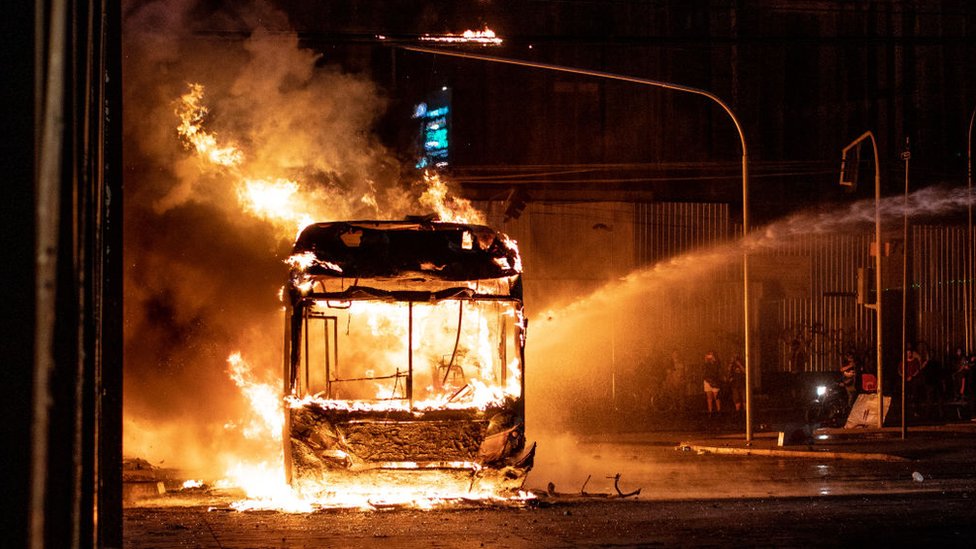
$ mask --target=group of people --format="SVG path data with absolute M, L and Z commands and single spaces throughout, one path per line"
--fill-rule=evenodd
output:
M 724 366 L 712 350 L 704 354 L 704 361 L 702 369 L 703 389 L 706 399 L 706 409 L 709 416 L 721 412 L 723 398 L 729 398 L 733 404 L 736 414 L 741 413 L 745 391 L 745 369 L 740 357 L 735 356 Z
M 898 366 L 897 376 L 904 375 L 906 398 L 909 408 L 917 415 L 921 413 L 923 407 L 938 407 L 944 404 L 963 404 L 972 403 L 974 395 L 973 386 L 974 381 L 973 374 L 976 369 L 976 354 L 966 354 L 961 347 L 957 347 L 954 352 L 948 354 L 943 362 L 928 352 L 920 352 L 912 348 L 907 349 L 905 356 Z M 853 355 L 849 354 L 843 359 L 840 371 L 842 375 L 842 382 L 848 390 L 851 401 L 856 395 L 858 384 L 856 380 L 860 375 L 861 368 Z
M 968 402 L 973 396 L 972 373 L 976 367 L 976 354 L 966 354 L 960 346 L 947 359 L 944 365 L 927 354 L 923 355 L 912 349 L 906 350 L 906 355 L 899 368 L 899 375 L 904 370 L 907 397 L 919 402 L 935 400 L 953 402 Z
M 664 369 L 653 369 L 663 373 L 650 384 L 650 404 L 659 411 L 674 411 L 694 414 L 705 413 L 709 416 L 739 414 L 744 410 L 746 380 L 744 363 L 737 354 L 724 363 L 714 351 L 705 352 L 700 363 L 687 365 L 682 360 L 677 350 L 673 350 Z M 886 393 L 895 388 L 888 383 L 900 383 L 899 378 L 903 370 L 905 376 L 907 409 L 918 415 L 942 415 L 954 405 L 973 406 L 976 401 L 976 353 L 966 354 L 960 347 L 941 360 L 926 351 L 923 344 L 921 352 L 912 349 L 908 350 L 903 363 L 898 365 L 897 375 L 886 377 Z M 859 392 L 870 392 L 875 389 L 869 380 L 874 368 L 863 365 L 856 354 L 849 353 L 842 358 L 839 370 L 841 383 L 847 392 L 849 406 L 853 405 Z
M 741 412 L 743 408 L 745 389 L 745 368 L 740 356 L 735 356 L 724 364 L 713 351 L 706 352 L 700 369 L 687 368 L 681 359 L 678 351 L 674 350 L 671 354 L 661 393 L 661 398 L 667 398 L 667 408 L 686 409 L 685 404 L 700 399 L 703 390 L 705 398 L 705 410 L 710 417 L 723 412 L 723 402 L 727 403 L 725 411 Z

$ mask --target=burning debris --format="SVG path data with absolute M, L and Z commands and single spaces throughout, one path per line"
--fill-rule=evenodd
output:
M 642 491 L 641 487 L 629 492 L 623 492 L 618 485 L 622 474 L 618 473 L 613 476 L 606 478 L 614 480 L 614 486 L 615 494 L 607 493 L 590 493 L 586 491 L 586 487 L 593 476 L 589 474 L 580 489 L 578 494 L 563 493 L 557 492 L 554 482 L 549 482 L 546 489 L 546 494 L 550 499 L 579 497 L 584 498 L 599 498 L 624 499 L 639 496 Z
M 415 219 L 401 222 L 385 221 L 318 223 L 307 227 L 295 243 L 286 309 L 286 435 L 284 440 L 286 472 L 293 486 L 306 497 L 335 493 L 347 495 L 414 494 L 425 497 L 494 497 L 517 495 L 532 465 L 535 447 L 524 439 L 524 381 L 522 375 L 525 333 L 521 296 L 521 264 L 514 243 L 486 226 Z
M 141 458 L 128 457 L 123 459 L 122 477 L 123 481 L 123 499 L 128 503 L 143 499 L 151 498 L 166 493 L 164 478 L 160 473 L 159 468 Z
M 460 34 L 454 34 L 450 33 L 439 35 L 425 35 L 420 37 L 420 41 L 453 44 L 472 44 L 484 46 L 498 46 L 502 44 L 503 40 L 497 36 L 495 32 L 486 26 L 483 30 L 476 31 L 472 30 L 467 30 Z

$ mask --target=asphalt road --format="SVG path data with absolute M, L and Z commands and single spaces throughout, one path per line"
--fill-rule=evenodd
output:
M 712 455 L 676 450 L 674 443 L 680 436 L 659 433 L 583 441 L 557 437 L 542 438 L 535 470 L 526 484 L 541 496 L 524 507 L 482 506 L 468 502 L 426 511 L 412 509 L 332 510 L 301 514 L 217 510 L 192 500 L 158 500 L 149 507 L 126 508 L 124 519 L 126 547 L 547 547 L 693 545 L 832 546 L 866 543 L 871 545 L 919 543 L 971 547 L 976 543 L 976 469 L 971 462 L 936 460 L 901 462 L 851 461 Z M 616 499 L 612 476 L 619 473 L 621 491 L 642 490 L 637 498 Z M 554 484 L 554 496 L 547 495 L 548 483 Z
M 883 495 L 879 496 L 660 501 L 604 500 L 567 501 L 524 509 L 477 509 L 369 511 L 330 511 L 308 514 L 207 512 L 205 508 L 130 509 L 125 516 L 125 542 L 127 547 L 310 547 L 470 547 L 519 548 L 523 547 L 746 546 L 809 547 L 861 545 L 972 547 L 976 534 L 976 492 Z
M 638 487 L 642 488 L 641 499 L 716 499 L 815 496 L 936 492 L 956 490 L 976 490 L 976 463 L 968 461 L 933 459 L 898 462 L 885 462 L 869 460 L 793 459 L 747 456 L 699 454 L 674 449 L 683 434 L 652 433 L 607 437 L 602 440 L 572 441 L 557 438 L 541 440 L 535 468 L 527 481 L 527 486 L 543 490 L 552 481 L 559 492 L 578 493 L 587 476 L 592 475 L 585 491 L 615 493 L 611 477 L 619 473 L 621 490 L 625 492 Z M 548 445 L 554 451 L 543 451 Z

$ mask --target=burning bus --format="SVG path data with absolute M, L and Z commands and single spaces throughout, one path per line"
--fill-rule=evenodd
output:
M 521 265 L 517 247 L 503 234 L 481 225 L 441 222 L 426 218 L 409 218 L 404 221 L 353 221 L 318 223 L 305 228 L 295 242 L 285 300 L 285 423 L 283 439 L 286 477 L 295 489 L 306 496 L 419 489 L 458 494 L 506 494 L 520 489 L 533 462 L 535 445 L 525 443 L 524 354 L 526 323 L 523 315 Z

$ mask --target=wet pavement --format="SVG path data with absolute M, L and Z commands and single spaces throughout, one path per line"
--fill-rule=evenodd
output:
M 902 441 L 899 429 L 815 430 L 812 444 L 779 447 L 778 432 L 759 432 L 748 445 L 743 434 L 720 429 L 708 432 L 666 431 L 573 437 L 566 435 L 539 436 L 537 463 L 526 484 L 539 496 L 525 505 L 486 505 L 475 502 L 457 502 L 427 511 L 400 507 L 369 510 L 328 510 L 311 513 L 239 512 L 229 510 L 230 495 L 204 493 L 197 496 L 170 494 L 124 510 L 126 547 L 368 547 L 391 544 L 398 547 L 542 547 L 682 545 L 745 545 L 810 546 L 922 542 L 969 548 L 976 533 L 976 422 L 913 428 Z M 618 495 L 639 489 L 640 496 L 623 498 Z
M 452 508 L 424 511 L 406 509 L 377 511 L 327 511 L 309 514 L 208 512 L 205 508 L 130 509 L 125 513 L 125 546 L 132 547 L 270 548 L 275 547 L 458 547 L 462 548 L 719 546 L 752 547 L 920 546 L 971 547 L 976 533 L 976 492 L 789 498 L 746 498 L 722 500 L 559 500 L 522 508 Z
M 529 477 L 528 486 L 543 490 L 551 481 L 560 493 L 578 493 L 589 475 L 586 492 L 615 493 L 612 477 L 619 473 L 622 491 L 641 488 L 643 500 L 711 499 L 914 493 L 976 490 L 976 423 L 970 422 L 912 429 L 903 441 L 898 429 L 814 430 L 812 444 L 779 446 L 779 432 L 758 432 L 749 444 L 742 433 L 718 433 L 658 432 L 595 436 L 581 439 L 542 438 L 535 468 Z
M 744 434 L 725 434 L 713 436 L 692 436 L 680 444 L 696 451 L 742 455 L 776 455 L 787 457 L 833 458 L 851 460 L 926 461 L 976 461 L 976 422 L 960 422 L 942 425 L 910 426 L 903 435 L 899 427 L 845 429 L 841 428 L 807 430 L 804 425 L 796 424 L 781 432 L 758 433 L 750 442 L 746 442 Z M 790 443 L 791 434 L 795 441 Z

